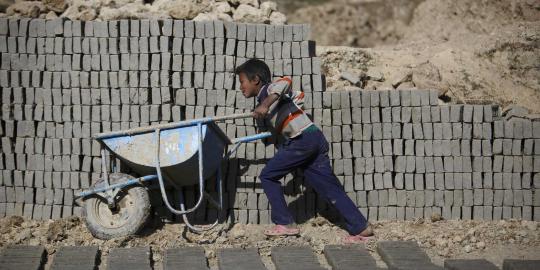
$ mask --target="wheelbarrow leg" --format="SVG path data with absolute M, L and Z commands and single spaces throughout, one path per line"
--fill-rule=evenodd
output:
M 183 221 L 190 230 L 197 233 L 207 231 L 212 229 L 218 224 L 220 220 L 220 216 L 219 211 L 223 210 L 223 197 L 222 182 L 221 169 L 221 165 L 220 165 L 217 172 L 216 177 L 216 184 L 218 192 L 219 198 L 219 202 L 216 202 L 208 193 L 204 192 L 205 198 L 206 196 L 208 200 L 218 211 L 218 215 L 216 219 L 213 224 L 203 226 L 199 226 L 191 224 L 186 214 L 182 214 Z M 183 188 L 179 190 L 179 195 L 180 207 L 182 211 L 185 211 L 185 206 L 183 192 Z
M 177 215 L 181 215 L 189 213 L 194 211 L 199 208 L 205 196 L 204 194 L 205 192 L 204 177 L 203 172 L 204 168 L 203 157 L 204 157 L 202 145 L 203 141 L 202 136 L 202 123 L 197 123 L 198 135 L 198 139 L 199 143 L 198 148 L 199 178 L 199 197 L 197 202 L 194 207 L 189 209 L 179 210 L 174 208 L 170 203 L 167 196 L 161 171 L 160 161 L 159 156 L 160 158 L 160 129 L 156 129 L 155 133 L 156 135 L 156 161 L 155 165 L 162 198 L 165 204 L 169 210 L 173 213 Z
M 212 205 L 217 209 L 220 210 L 223 208 L 223 199 L 222 184 L 221 165 L 220 165 L 217 170 L 216 177 L 216 189 L 218 192 L 218 201 L 215 200 L 210 194 L 205 191 L 204 194 L 206 198 L 210 203 Z
M 110 186 L 110 182 L 109 180 L 107 164 L 106 157 L 106 151 L 102 147 L 101 152 L 101 163 L 103 179 L 105 181 L 106 185 L 106 186 Z M 109 190 L 105 192 L 108 206 L 110 209 L 114 209 L 116 207 L 116 203 L 114 198 L 115 196 L 113 190 Z
M 201 124 L 198 124 L 199 150 L 199 199 L 194 207 L 186 210 L 179 210 L 174 208 L 170 203 L 167 196 L 163 179 L 161 171 L 160 161 L 159 156 L 160 158 L 160 129 L 156 129 L 155 133 L 156 135 L 156 161 L 155 165 L 160 189 L 163 200 L 166 206 L 173 214 L 180 215 L 186 214 L 192 212 L 198 208 L 202 202 L 204 195 L 204 178 L 202 173 L 203 167 L 202 160 L 203 156 L 202 151 L 202 129 Z
M 203 141 L 202 134 L 202 123 L 197 123 L 197 129 L 199 145 L 198 144 L 199 182 L 199 197 L 197 202 L 194 207 L 186 210 L 183 194 L 183 188 L 178 188 L 180 192 L 179 196 L 180 202 L 180 210 L 175 209 L 170 203 L 166 194 L 161 171 L 159 155 L 160 147 L 160 129 L 155 129 L 156 139 L 156 170 L 163 201 L 169 210 L 173 213 L 182 216 L 185 223 L 193 232 L 200 232 L 209 230 L 216 226 L 221 218 L 219 213 L 214 223 L 208 226 L 197 226 L 190 224 L 187 214 L 194 211 L 199 208 L 205 196 L 214 207 L 221 211 L 223 207 L 223 190 L 222 183 L 221 166 L 218 167 L 217 177 L 216 182 L 219 195 L 219 202 L 216 202 L 210 195 L 205 192 L 204 179 L 204 162 L 203 164 L 204 156 L 202 145 Z M 269 137 L 271 133 L 262 133 L 252 136 L 243 137 L 233 141 L 234 147 L 227 154 L 227 158 L 234 153 L 238 147 L 240 143 L 247 142 L 264 138 Z

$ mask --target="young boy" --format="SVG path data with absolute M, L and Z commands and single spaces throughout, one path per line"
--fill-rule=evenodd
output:
M 281 184 L 279 180 L 291 171 L 299 168 L 304 169 L 305 183 L 310 186 L 323 198 L 332 204 L 345 219 L 346 229 L 350 235 L 345 238 L 344 242 L 361 242 L 374 233 L 365 218 L 346 194 L 332 171 L 328 155 L 329 145 L 323 134 L 312 122 L 300 106 L 303 102 L 303 93 L 291 91 L 291 80 L 287 78 L 282 78 L 272 83 L 270 70 L 262 60 L 251 59 L 236 68 L 235 73 L 239 75 L 240 88 L 245 98 L 257 97 L 258 106 L 253 111 L 254 118 L 266 121 L 274 131 L 284 136 L 286 140 L 284 144 L 280 146 L 273 158 L 269 160 L 259 176 L 263 188 L 271 206 L 271 221 L 276 224 L 272 229 L 265 231 L 265 235 L 298 235 L 299 229 L 287 225 L 292 225 L 294 220 L 286 204 Z

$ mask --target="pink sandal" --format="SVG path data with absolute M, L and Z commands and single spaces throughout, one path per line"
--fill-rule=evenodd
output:
M 274 227 L 268 230 L 265 230 L 264 233 L 267 236 L 289 236 L 298 235 L 300 231 L 299 229 L 295 228 L 290 228 L 284 225 L 275 225 Z
M 359 234 L 357 235 L 353 235 L 345 236 L 343 239 L 343 243 L 346 244 L 350 244 L 365 243 L 374 238 L 373 236 L 363 236 Z

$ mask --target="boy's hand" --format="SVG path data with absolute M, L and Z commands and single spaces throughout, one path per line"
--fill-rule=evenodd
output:
M 269 109 L 275 101 L 276 102 L 279 98 L 280 97 L 276 94 L 271 94 L 263 100 L 263 102 L 254 109 L 253 113 L 253 117 L 257 119 L 264 119 L 267 115 L 269 111 Z
M 253 113 L 253 117 L 257 119 L 264 119 L 266 116 L 269 110 L 269 108 L 261 104 L 254 109 Z

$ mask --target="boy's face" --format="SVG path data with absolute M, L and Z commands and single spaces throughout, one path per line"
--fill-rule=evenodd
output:
M 248 98 L 257 96 L 261 87 L 260 84 L 260 80 L 258 76 L 254 76 L 256 77 L 252 80 L 249 80 L 249 79 L 245 73 L 241 72 L 240 74 L 239 72 L 240 89 L 245 97 Z

